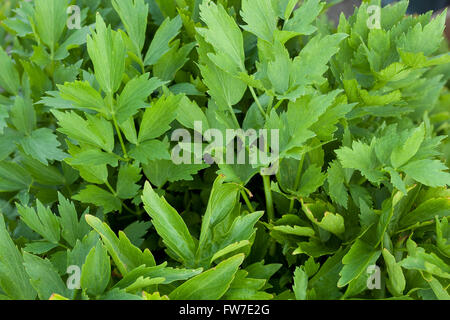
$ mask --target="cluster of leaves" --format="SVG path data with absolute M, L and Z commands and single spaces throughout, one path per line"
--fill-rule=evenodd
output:
M 380 28 L 370 28 L 370 5 L 380 5 L 379 1 L 366 1 L 347 19 L 342 14 L 337 30 L 324 15 L 330 4 L 316 0 L 114 0 L 43 0 L 27 1 L 5 0 L 0 6 L 0 292 L 3 299 L 353 299 L 449 299 L 450 271 L 450 191 L 448 127 L 450 98 L 446 85 L 450 77 L 450 56 L 443 37 L 446 13 L 406 16 L 407 0 L 381 9 Z M 268 163 L 246 164 L 177 164 L 171 160 L 171 150 L 178 145 L 169 138 L 176 129 L 185 129 L 211 143 L 206 131 L 211 127 L 226 135 L 228 129 L 279 130 L 275 176 L 267 175 Z M 80 28 L 67 28 L 69 4 L 81 7 Z M 381 287 L 372 291 L 367 285 L 373 265 L 380 267 Z M 191 154 L 193 158 L 209 156 L 205 154 Z

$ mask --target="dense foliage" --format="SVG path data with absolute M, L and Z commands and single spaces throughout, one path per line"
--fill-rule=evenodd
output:
M 315 0 L 111 0 L 3 0 L 0 5 L 0 295 L 4 299 L 348 299 L 449 299 L 450 269 L 450 217 L 449 130 L 450 95 L 446 86 L 450 76 L 450 56 L 443 36 L 446 14 L 406 16 L 407 0 L 382 8 L 378 25 L 370 27 L 375 1 L 364 2 L 347 20 L 342 14 L 337 29 L 325 16 L 330 3 Z M 192 159 L 216 157 L 235 145 L 198 151 L 198 143 L 179 144 L 171 138 L 179 128 L 210 141 L 205 130 L 241 129 L 278 131 L 278 153 L 269 160 L 278 170 L 275 175 L 266 175 L 268 163 L 237 164 L 206 161 L 176 164 L 170 154 L 177 146 Z M 266 148 L 274 148 L 276 140 L 266 139 Z

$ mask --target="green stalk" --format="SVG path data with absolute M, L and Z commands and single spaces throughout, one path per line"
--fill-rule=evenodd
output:
M 297 190 L 299 186 L 304 163 L 305 158 L 306 154 L 302 156 L 302 157 L 299 164 L 296 176 L 295 184 L 294 185 L 294 190 Z M 295 200 L 296 199 L 291 199 L 290 203 L 289 212 L 292 212 L 294 208 Z
M 116 130 L 118 135 L 122 150 L 124 154 L 124 158 L 127 159 L 129 159 L 122 135 L 121 132 L 121 131 L 116 119 L 115 114 L 113 114 L 112 117 L 114 124 Z
M 259 99 L 256 94 L 253 87 L 249 86 L 250 91 L 259 109 L 264 117 L 267 118 L 267 115 L 262 106 L 259 100 Z
M 239 121 L 238 121 L 235 113 L 231 105 L 229 104 L 228 103 L 228 107 L 236 126 L 238 127 L 236 128 L 240 128 L 240 126 Z
M 275 106 L 274 109 L 277 110 L 281 104 L 282 104 L 284 100 L 280 100 Z
M 266 200 L 266 208 L 269 222 L 274 220 L 275 217 L 274 212 L 274 208 L 272 195 L 271 188 L 271 183 L 270 176 L 264 175 L 263 176 L 264 188 Z
M 105 181 L 105 184 L 113 195 L 116 197 L 117 197 L 117 193 L 116 192 L 112 187 L 108 181 Z
M 117 197 L 121 203 L 121 204 L 125 209 L 125 210 L 134 215 L 139 215 L 138 213 L 134 211 L 130 208 L 119 198 L 118 197 L 117 193 L 108 181 L 106 181 L 105 184 L 113 195 L 116 199 Z
M 110 93 L 107 94 L 107 99 L 112 117 L 113 123 L 119 139 L 124 156 L 125 160 L 128 160 L 128 154 L 125 145 L 120 128 L 117 121 L 115 114 L 114 101 L 113 95 Z
M 245 202 L 251 213 L 255 212 L 255 211 L 245 191 L 246 190 L 241 189 L 241 194 Z

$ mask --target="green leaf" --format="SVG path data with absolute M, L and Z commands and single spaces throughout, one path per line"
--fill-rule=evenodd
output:
M 110 27 L 106 27 L 105 23 L 100 14 L 97 14 L 96 23 L 96 31 L 91 33 L 93 34 L 87 38 L 87 46 L 88 52 L 94 66 L 96 78 L 101 87 L 106 93 L 111 95 L 119 89 L 125 69 L 126 48 L 121 36 L 118 32 L 112 31 Z
M 274 225 L 273 230 L 281 232 L 287 234 L 304 237 L 312 237 L 315 235 L 315 231 L 311 228 L 310 227 L 292 226 L 275 226 Z
M 90 109 L 108 116 L 109 112 L 100 93 L 96 90 L 86 81 L 76 81 L 71 83 L 66 83 L 63 85 L 57 85 L 60 92 L 60 97 L 68 101 L 72 102 L 75 108 L 84 109 Z
M 53 53 L 60 38 L 66 26 L 67 16 L 67 10 L 68 4 L 66 0 L 36 0 L 35 5 L 34 20 L 36 25 L 36 29 L 42 42 L 48 46 Z
M 203 270 L 202 268 L 196 269 L 188 269 L 174 268 L 166 267 L 167 263 L 162 264 L 157 266 L 151 267 L 140 266 L 132 271 L 114 286 L 124 288 L 129 286 L 139 278 L 154 278 L 163 279 L 162 282 L 164 284 L 169 284 L 178 281 L 187 280 L 201 273 Z
M 131 242 L 134 245 L 138 247 L 145 241 L 144 237 L 147 233 L 149 228 L 152 226 L 152 223 L 148 221 L 145 222 L 141 221 L 136 221 L 124 228 L 124 232 Z
M 381 182 L 383 180 L 384 176 L 377 168 L 379 164 L 375 155 L 374 149 L 374 145 L 372 143 L 370 146 L 359 141 L 354 141 L 352 148 L 344 147 L 336 151 L 338 158 L 341 163 L 343 168 L 357 169 L 364 176 L 372 182 L 377 183 Z
M 429 221 L 433 220 L 436 216 L 440 218 L 450 215 L 450 199 L 446 198 L 439 198 L 437 199 L 431 199 L 426 201 L 421 204 L 414 210 L 410 212 L 405 214 L 400 218 L 399 225 L 400 228 L 405 228 L 422 222 Z
M 105 290 L 110 280 L 111 272 L 110 259 L 108 255 L 107 250 L 101 243 L 102 242 L 97 242 L 96 247 L 92 248 L 88 255 L 87 254 L 86 260 L 82 268 L 80 285 L 82 289 L 86 291 L 89 294 L 96 296 L 102 294 Z
M 123 276 L 127 275 L 132 270 L 140 266 L 145 265 L 149 267 L 155 266 L 155 261 L 151 252 L 147 249 L 143 252 L 138 248 L 133 245 L 123 232 L 119 231 L 119 237 L 117 237 L 107 224 L 95 217 L 90 215 L 86 215 L 86 220 L 91 227 L 101 236 L 102 240 L 106 247 L 115 264 Z
M 148 278 L 140 277 L 132 284 L 126 288 L 127 293 L 128 292 L 135 292 L 138 290 L 154 285 L 162 284 L 163 283 L 165 279 L 163 278 Z
M 388 167 L 384 169 L 390 174 L 391 178 L 391 182 L 395 188 L 396 188 L 400 191 L 405 195 L 407 194 L 406 184 L 405 183 L 400 175 L 395 169 Z
M 77 266 L 81 269 L 86 260 L 87 255 L 88 255 L 92 248 L 94 248 L 100 240 L 99 234 L 92 230 L 87 230 L 87 235 L 82 238 L 82 240 L 77 240 L 75 245 L 72 250 L 68 251 L 67 256 L 67 265 L 70 266 L 70 265 Z M 89 225 L 85 223 L 88 229 Z
M 150 163 L 155 160 L 170 160 L 170 155 L 169 150 L 170 146 L 169 142 L 165 139 L 164 141 L 156 140 L 149 140 L 142 143 L 133 148 L 129 152 L 129 156 L 143 164 L 146 165 Z M 154 174 L 158 174 L 160 172 L 155 171 Z
M 140 174 L 141 170 L 139 167 L 128 165 L 120 167 L 118 176 L 116 192 L 118 197 L 122 199 L 130 199 L 135 197 L 140 189 L 140 186 L 136 184 L 141 179 L 142 175 Z
M 57 119 L 60 126 L 59 131 L 67 135 L 71 138 L 76 140 L 80 143 L 84 143 L 93 146 L 101 148 L 108 152 L 112 152 L 114 148 L 114 135 L 113 128 L 110 122 L 102 118 L 98 118 L 87 114 L 87 121 L 74 112 L 67 112 L 65 113 L 54 110 L 52 112 Z
M 438 160 L 428 160 L 419 160 L 411 162 L 400 168 L 400 170 L 404 172 L 409 176 L 415 180 L 427 186 L 436 187 L 450 185 L 450 173 L 446 172 L 448 169 L 443 163 Z
M 416 270 L 426 272 L 439 277 L 447 279 L 450 279 L 450 266 L 438 256 L 434 253 L 426 253 L 424 248 L 418 247 L 411 239 L 407 239 L 407 246 L 409 255 L 404 259 L 400 263 L 401 267 L 411 270 Z
M 21 97 L 17 97 L 11 110 L 10 117 L 13 124 L 17 130 L 24 134 L 30 134 L 35 129 L 36 125 L 36 113 L 32 103 L 29 99 L 25 99 Z
M 13 95 L 18 95 L 20 87 L 20 81 L 19 74 L 16 69 L 14 63 L 2 47 L 0 47 L 0 68 L 2 71 L 0 75 L 0 87 L 4 88 L 5 90 Z
M 273 295 L 262 291 L 266 283 L 266 279 L 253 279 L 248 276 L 248 272 L 244 270 L 238 270 L 231 284 L 229 289 L 226 293 L 222 298 L 222 300 L 269 300 L 273 298 Z
M 348 193 L 347 189 L 345 185 L 345 174 L 343 169 L 338 161 L 333 161 L 330 165 L 327 174 L 327 178 L 329 189 L 329 194 L 332 200 L 346 208 L 348 207 Z
M 305 271 L 303 267 L 297 267 L 294 273 L 294 282 L 293 289 L 295 296 L 297 300 L 306 300 L 307 294 L 308 280 L 308 276 Z
M 147 21 L 148 17 L 149 9 L 148 4 L 146 4 L 144 0 L 137 0 L 123 1 L 113 0 L 112 5 L 116 11 L 119 15 L 126 30 L 128 35 L 133 43 L 133 53 L 140 57 L 146 38 Z
M 96 184 L 105 184 L 108 180 L 108 171 L 106 165 L 82 165 L 78 166 L 73 164 L 73 168 L 79 171 L 81 177 L 88 182 Z M 67 141 L 69 148 L 69 153 L 74 156 L 82 152 L 81 149 Z M 70 163 L 70 159 L 66 159 L 66 163 Z
M 211 259 L 211 263 L 212 263 L 218 259 L 231 253 L 249 245 L 251 243 L 247 240 L 243 240 L 243 241 L 232 243 L 234 244 L 229 245 L 223 249 L 222 249 L 215 253 L 213 257 Z
M 274 34 L 277 27 L 278 18 L 273 6 L 273 1 L 269 0 L 243 0 L 242 5 L 241 18 L 248 24 L 243 27 L 245 30 L 254 34 L 259 38 L 269 42 L 273 41 Z
M 195 122 L 198 121 L 202 123 L 202 127 L 205 131 L 209 129 L 209 124 L 207 118 L 202 110 L 195 101 L 191 101 L 189 98 L 184 96 L 181 100 L 177 112 L 177 116 L 176 120 L 181 123 L 185 127 L 191 129 L 195 129 Z
M 201 299 L 217 300 L 221 298 L 227 291 L 239 267 L 242 263 L 244 259 L 244 254 L 239 254 L 222 262 L 215 267 L 187 281 L 178 287 L 169 294 L 169 298 L 172 300 L 203 300 Z
M 196 245 L 186 225 L 181 217 L 174 208 L 170 206 L 164 198 L 160 198 L 151 187 L 150 183 L 146 182 L 142 199 L 144 203 L 145 209 L 152 219 L 152 222 L 162 239 L 169 249 L 176 253 L 177 256 L 189 265 L 192 265 L 194 260 Z
M 300 182 L 298 190 L 295 191 L 296 194 L 301 197 L 307 197 L 311 194 L 315 192 L 320 186 L 322 186 L 326 178 L 325 174 L 321 172 L 321 168 L 313 164 L 309 166 L 302 176 Z
M 0 107 L 0 134 L 3 135 L 4 133 L 4 129 L 8 126 L 6 120 L 9 116 L 8 110 L 7 109 L 2 107 L 1 109 Z
M 195 175 L 201 170 L 210 166 L 206 164 L 188 164 L 178 165 L 174 164 L 172 160 L 150 160 L 147 165 L 144 166 L 144 171 L 147 178 L 155 185 L 160 188 L 167 182 L 173 182 L 182 180 L 191 181 L 193 180 L 193 175 Z
M 6 227 L 3 214 L 0 214 L 0 289 L 10 298 L 20 300 L 34 300 L 36 296 L 36 292 L 31 285 L 23 264 L 24 260 L 20 252 L 15 245 L 10 236 Z
M 160 26 L 156 32 L 152 41 L 145 57 L 144 63 L 146 66 L 155 64 L 159 61 L 162 56 L 170 50 L 169 46 L 171 41 L 177 36 L 180 31 L 182 24 L 182 19 L 178 16 L 174 19 L 166 18 Z
M 179 41 L 177 41 L 172 45 L 171 49 L 160 58 L 157 63 L 155 63 L 153 68 L 155 76 L 165 81 L 170 81 L 174 80 L 177 73 L 189 60 L 188 57 L 189 55 L 196 45 L 196 43 L 192 42 L 185 45 L 180 48 L 179 45 Z
M 171 95 L 169 96 L 164 96 L 158 99 L 151 107 L 147 108 L 144 114 L 138 139 L 139 143 L 159 137 L 170 129 L 170 124 L 175 120 L 177 112 L 176 113 L 177 108 L 182 96 L 178 95 L 178 96 Z
M 293 17 L 286 21 L 284 25 L 283 30 L 287 31 L 291 31 L 303 35 L 309 35 L 315 32 L 317 29 L 313 24 L 313 23 L 321 12 L 324 7 L 325 3 L 318 0 L 308 0 L 304 2 L 299 8 L 294 11 Z
M 394 256 L 385 248 L 382 252 L 384 260 L 386 264 L 389 277 L 389 281 L 388 279 L 387 285 L 392 294 L 396 296 L 402 296 L 404 290 L 406 286 L 406 281 L 401 267 L 396 261 Z
M 246 71 L 244 63 L 245 58 L 242 33 L 233 18 L 228 15 L 228 14 L 221 4 L 217 5 L 213 2 L 208 1 L 200 4 L 200 16 L 209 28 L 197 28 L 197 32 L 209 43 L 213 46 L 215 53 L 209 54 L 209 58 L 220 68 L 232 74 Z
M 320 222 L 317 217 L 316 218 L 311 210 L 309 205 L 305 204 L 302 206 L 303 210 L 307 216 L 313 223 L 317 225 L 323 229 L 328 231 L 334 234 L 339 236 L 343 234 L 345 230 L 344 218 L 339 214 L 335 214 L 327 211 L 323 213 L 323 217 Z
M 290 77 L 286 77 L 286 74 L 289 74 L 292 67 L 292 62 L 288 51 L 285 47 L 281 42 L 277 41 L 273 46 L 273 53 L 274 59 L 268 62 L 267 69 L 267 75 L 276 93 L 285 94 L 291 88 Z
M 211 240 L 213 233 L 213 229 L 227 217 L 234 208 L 236 204 L 239 191 L 239 186 L 232 184 L 224 184 L 224 177 L 218 177 L 215 181 L 211 192 L 206 210 L 202 220 L 200 236 L 197 255 L 202 256 L 204 250 Z
M 45 128 L 41 128 L 32 132 L 30 136 L 23 138 L 21 142 L 21 145 L 25 153 L 44 164 L 44 165 L 48 165 L 48 161 L 52 161 L 56 160 L 59 161 L 64 160 L 68 155 L 59 148 L 61 145 L 56 136 L 51 129 Z
M 28 189 L 31 185 L 33 181 L 31 175 L 23 168 L 16 163 L 10 162 L 0 161 L 0 191 L 5 192 L 12 192 L 17 191 L 24 190 Z
M 53 243 L 58 244 L 60 239 L 60 226 L 59 221 L 57 216 L 53 214 L 50 208 L 44 207 L 42 203 L 38 200 L 36 201 L 37 207 L 37 214 L 34 208 L 26 207 L 18 204 L 17 208 L 22 220 L 32 229 L 38 233 L 48 241 Z
M 209 88 L 208 92 L 213 98 L 219 106 L 224 107 L 229 106 L 233 106 L 241 100 L 247 88 L 247 84 L 222 70 L 211 62 L 207 63 L 209 64 L 199 66 L 204 80 L 204 84 Z
M 246 267 L 245 269 L 248 273 L 248 276 L 252 278 L 260 279 L 264 279 L 268 280 L 280 269 L 282 265 L 280 264 L 270 264 L 264 265 L 264 261 L 261 261 Z
M 116 154 L 110 153 L 106 153 L 98 149 L 87 149 L 80 152 L 75 153 L 72 158 L 68 158 L 64 161 L 73 167 L 78 166 L 98 166 L 109 165 L 112 167 L 118 167 L 118 162 L 120 158 Z
M 292 82 L 298 85 L 305 85 L 314 83 L 321 84 L 326 80 L 322 76 L 328 69 L 328 63 L 333 56 L 339 51 L 339 45 L 347 36 L 346 34 L 339 33 L 322 37 L 320 36 L 316 36 L 309 41 L 294 60 L 293 67 L 291 71 Z
M 434 293 L 439 300 L 450 300 L 450 295 L 448 292 L 448 288 L 444 288 L 443 286 L 436 278 L 432 277 L 431 276 L 431 280 L 427 280 Z
M 147 73 L 140 76 L 129 81 L 125 86 L 118 99 L 117 104 L 116 115 L 118 122 L 122 124 L 129 118 L 133 116 L 137 113 L 139 109 L 147 107 L 146 100 L 154 91 L 166 83 L 155 77 L 149 79 L 149 74 Z
M 72 296 L 70 291 L 62 280 L 57 271 L 50 261 L 46 259 L 42 259 L 34 255 L 24 252 L 23 256 L 25 269 L 29 276 L 31 284 L 37 292 L 40 299 L 43 300 L 49 300 L 53 294 L 58 294 L 62 296 L 68 297 Z
M 408 138 L 404 143 L 393 150 L 391 156 L 391 161 L 394 168 L 398 168 L 407 163 L 418 151 L 425 137 L 425 126 L 422 122 L 422 125 L 414 130 L 412 132 Z
M 130 301 L 139 300 L 143 300 L 142 296 L 137 295 L 129 293 L 128 294 L 125 290 L 121 290 L 117 288 L 114 289 L 109 291 L 103 295 L 98 299 L 102 300 L 113 301 L 132 300 Z
M 344 265 L 340 273 L 340 278 L 338 283 L 338 287 L 343 287 L 360 276 L 367 271 L 368 266 L 375 264 L 381 254 L 379 250 L 374 249 L 373 247 L 358 239 L 352 246 L 350 250 L 344 257 L 342 261 Z
M 138 142 L 136 127 L 136 125 L 133 117 L 129 117 L 124 123 L 119 124 L 119 129 L 121 129 L 124 134 L 126 139 L 131 143 L 136 145 Z
M 64 41 L 60 44 L 58 49 L 56 50 L 54 60 L 62 60 L 69 56 L 69 50 L 76 48 L 86 43 L 87 36 L 90 32 L 90 28 L 86 26 L 72 31 L 68 37 L 66 37 Z M 62 84 L 62 82 L 57 81 Z
M 409 28 L 408 32 L 401 35 L 397 45 L 398 48 L 405 52 L 418 53 L 422 52 L 426 55 L 431 55 L 438 49 L 443 39 L 443 33 L 445 26 L 446 16 L 447 12 L 444 11 L 425 25 L 418 23 L 413 27 Z
M 436 232 L 437 240 L 436 238 L 437 245 L 439 249 L 442 253 L 448 257 L 450 256 L 450 229 L 448 223 L 448 219 L 449 218 L 445 217 L 440 222 L 437 216 L 436 218 Z
M 32 177 L 34 181 L 45 186 L 58 186 L 66 184 L 66 179 L 58 167 L 45 165 L 40 162 L 29 157 L 23 154 L 22 165 L 28 172 Z
M 28 252 L 29 253 L 37 255 L 41 255 L 46 253 L 55 248 L 59 246 L 56 244 L 45 241 L 40 241 L 38 242 L 34 242 L 26 244 L 24 251 Z
M 58 209 L 60 217 L 60 222 L 62 231 L 61 234 L 62 236 L 72 247 L 76 245 L 77 240 L 81 240 L 85 234 L 85 227 L 83 227 L 84 222 L 78 220 L 78 215 L 76 210 L 74 204 L 67 199 L 60 193 L 58 193 Z
M 121 201 L 113 194 L 105 190 L 94 185 L 88 185 L 85 189 L 81 190 L 78 194 L 72 197 L 72 199 L 80 201 L 84 203 L 89 203 L 94 205 L 103 207 L 105 214 L 111 212 L 116 211 L 120 211 L 122 207 Z

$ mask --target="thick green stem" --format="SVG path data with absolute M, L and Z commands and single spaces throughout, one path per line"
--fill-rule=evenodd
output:
M 274 212 L 274 208 L 272 195 L 271 188 L 271 183 L 270 176 L 264 175 L 263 176 L 264 188 L 266 200 L 266 206 L 267 214 L 269 222 L 274 220 L 275 217 Z
M 307 155 L 303 155 L 301 160 L 300 161 L 297 171 L 296 178 L 294 186 L 294 190 L 297 190 L 299 186 L 301 178 L 301 174 L 303 170 L 303 168 L 305 157 Z M 289 212 L 292 212 L 294 208 L 295 200 L 296 199 L 291 199 L 290 204 Z

